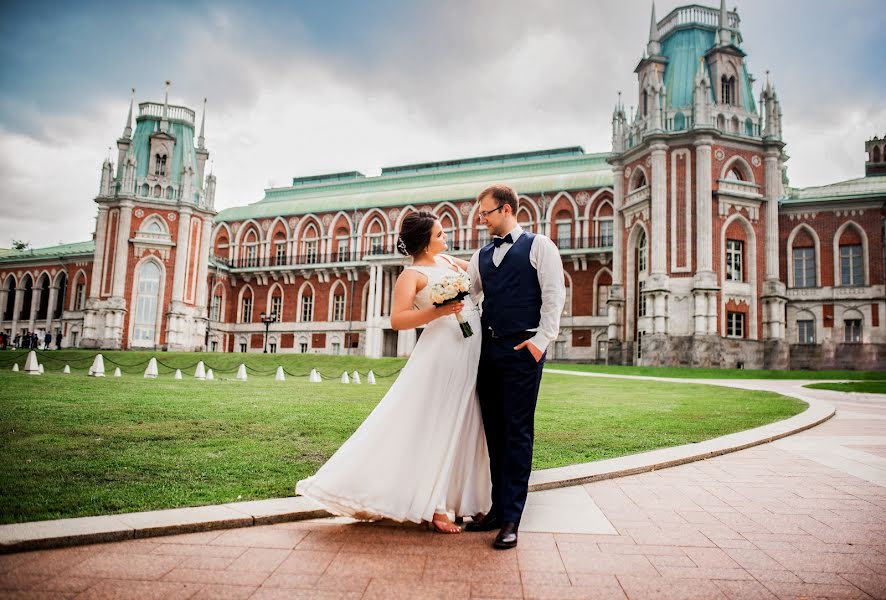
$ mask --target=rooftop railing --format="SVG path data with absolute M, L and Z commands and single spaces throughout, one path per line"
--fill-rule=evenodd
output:
M 719 27 L 719 9 L 697 5 L 691 5 L 678 8 L 673 11 L 662 20 L 658 26 L 658 32 L 660 37 L 664 36 L 675 28 L 683 25 L 698 24 L 710 27 Z M 727 12 L 727 26 L 732 29 L 738 29 L 740 21 L 737 12 Z
M 172 120 L 182 121 L 194 127 L 195 122 L 195 115 L 194 111 L 186 107 L 173 105 L 168 105 L 167 119 Z M 139 103 L 139 117 L 148 116 L 159 118 L 163 117 L 164 104 L 159 103 L 149 102 Z

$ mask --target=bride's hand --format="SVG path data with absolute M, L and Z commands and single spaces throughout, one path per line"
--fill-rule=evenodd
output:
M 452 302 L 438 307 L 434 307 L 434 319 L 454 314 L 461 312 L 464 306 L 464 302 Z

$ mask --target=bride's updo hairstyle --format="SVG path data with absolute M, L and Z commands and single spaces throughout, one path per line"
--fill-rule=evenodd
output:
M 399 252 L 404 255 L 415 256 L 428 247 L 432 230 L 437 218 L 431 213 L 422 211 L 412 213 L 405 217 L 401 225 L 397 246 Z

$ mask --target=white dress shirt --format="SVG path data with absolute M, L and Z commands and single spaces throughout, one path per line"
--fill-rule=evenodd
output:
M 548 237 L 536 233 L 530 251 L 530 264 L 536 270 L 541 293 L 542 303 L 540 313 L 540 321 L 535 335 L 528 340 L 543 353 L 550 343 L 558 337 L 560 320 L 566 297 L 563 268 L 558 248 Z M 479 268 L 479 250 L 471 258 L 468 271 L 471 281 L 471 297 L 475 304 L 479 306 L 483 294 Z M 492 260 L 496 267 L 500 265 L 504 257 L 514 244 L 505 242 L 493 250 Z M 514 243 L 523 233 L 523 229 L 518 225 L 509 233 Z

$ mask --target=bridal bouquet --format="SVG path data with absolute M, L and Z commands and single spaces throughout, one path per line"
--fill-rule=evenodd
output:
M 466 273 L 462 272 L 447 275 L 442 278 L 431 287 L 430 294 L 430 298 L 434 306 L 442 306 L 448 303 L 462 300 L 468 295 L 470 286 L 470 280 Z M 474 334 L 470 325 L 460 313 L 454 313 L 465 338 L 469 337 Z

